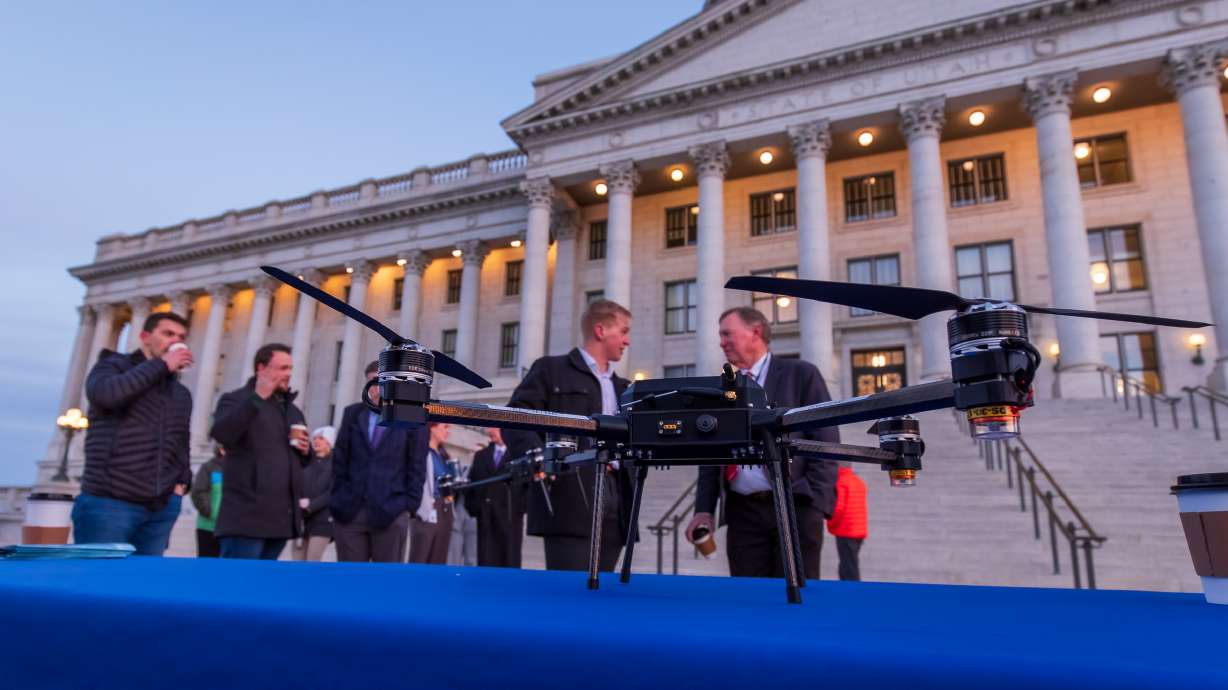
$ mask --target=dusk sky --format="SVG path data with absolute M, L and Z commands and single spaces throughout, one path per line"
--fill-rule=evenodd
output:
M 0 309 L 7 326 L 0 335 L 0 424 L 6 451 L 0 457 L 0 485 L 29 485 L 52 434 L 84 289 L 65 269 L 92 261 L 96 239 L 117 232 L 137 232 L 244 207 L 511 147 L 498 121 L 531 102 L 531 80 L 537 74 L 628 50 L 702 8 L 702 0 L 625 0 L 615 4 L 542 0 L 534 3 L 428 2 L 101 3 L 5 3 L 0 9 L 0 161 L 0 225 L 7 259 L 0 283 Z

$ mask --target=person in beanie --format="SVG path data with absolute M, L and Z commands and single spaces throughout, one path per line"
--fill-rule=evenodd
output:
M 868 515 L 866 485 L 854 472 L 850 467 L 844 466 L 839 468 L 836 486 L 836 505 L 832 516 L 827 522 L 827 529 L 836 538 L 839 561 L 838 574 L 840 580 L 860 581 L 859 554 L 862 545 L 868 534 Z
M 304 523 L 301 538 L 295 541 L 292 551 L 294 560 L 320 561 L 328 544 L 333 540 L 333 529 L 330 505 L 333 481 L 333 466 L 332 455 L 337 432 L 331 425 L 315 429 L 311 435 L 312 452 L 311 459 L 303 472 L 304 490 L 305 496 L 299 499 L 299 506 L 302 511 Z
M 192 501 L 198 512 L 196 531 L 198 558 L 220 558 L 220 545 L 214 533 L 222 495 L 225 453 L 223 448 L 219 445 L 214 456 L 199 467 L 190 495 Z

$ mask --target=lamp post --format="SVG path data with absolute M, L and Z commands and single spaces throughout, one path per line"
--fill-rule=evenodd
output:
M 1202 348 L 1206 342 L 1206 336 L 1201 333 L 1193 333 L 1188 338 L 1188 344 L 1196 350 L 1191 360 L 1192 363 L 1199 366 L 1205 364 L 1205 359 L 1203 356 Z
M 67 467 L 69 450 L 73 436 L 77 432 L 87 429 L 89 424 L 87 419 L 79 408 L 71 408 L 57 418 L 57 425 L 65 434 L 65 439 L 59 467 L 51 481 L 56 482 L 68 482 Z

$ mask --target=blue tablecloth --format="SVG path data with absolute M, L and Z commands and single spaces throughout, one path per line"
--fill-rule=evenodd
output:
M 599 591 L 587 591 L 584 574 L 422 566 L 131 558 L 124 561 L 0 562 L 0 684 L 7 688 L 263 688 L 362 690 L 401 688 L 647 688 L 771 690 L 816 687 L 861 690 L 872 688 L 1228 688 L 1228 607 L 1205 604 L 1201 595 L 863 583 L 813 582 L 804 590 L 805 604 L 787 605 L 780 581 L 637 575 L 628 586 L 607 575 Z

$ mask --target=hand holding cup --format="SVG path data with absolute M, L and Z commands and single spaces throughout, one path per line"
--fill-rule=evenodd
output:
M 176 373 L 190 366 L 194 360 L 193 356 L 187 345 L 181 342 L 177 342 L 170 345 L 161 357 L 164 361 L 169 371 L 173 373 Z

